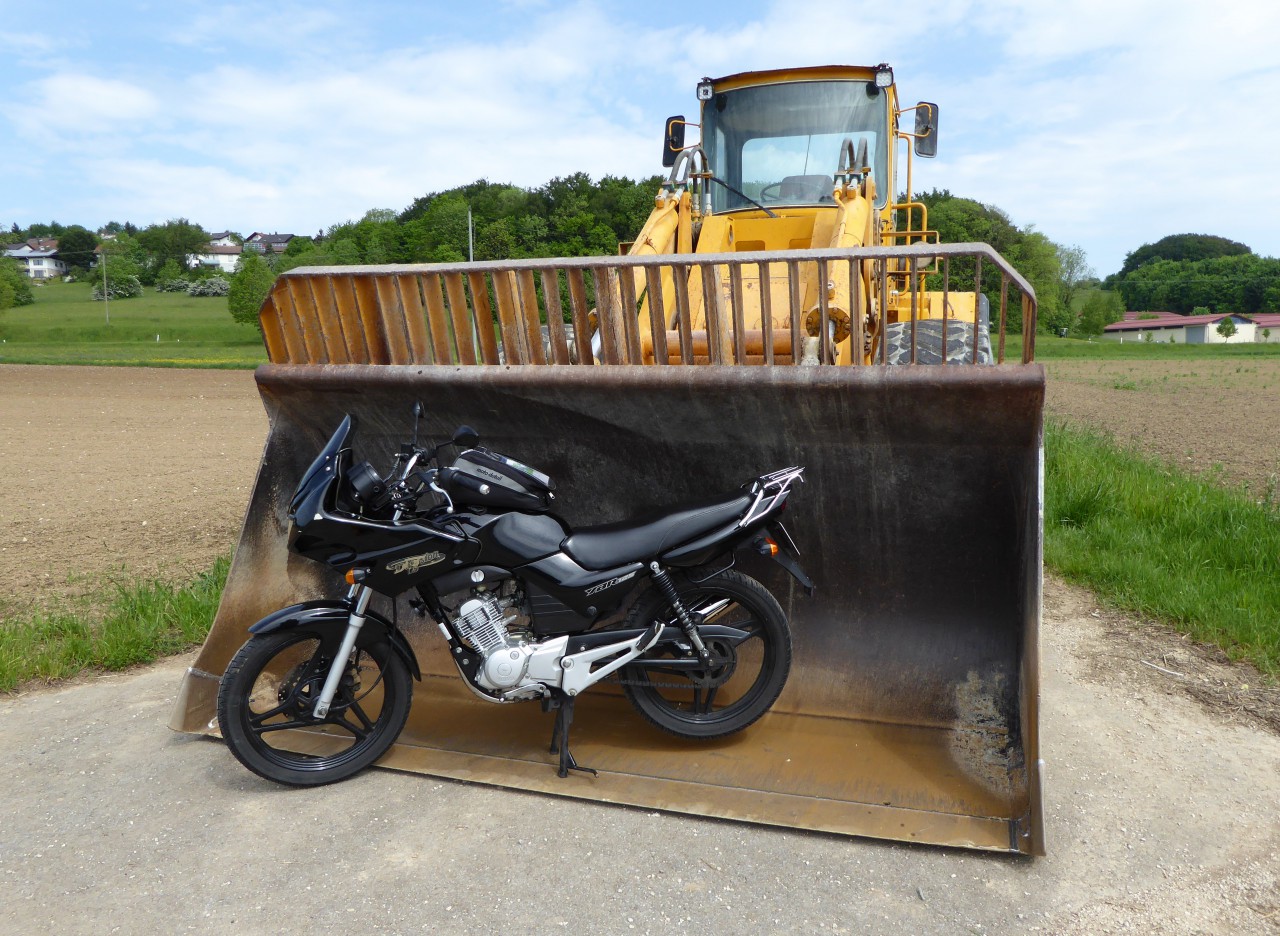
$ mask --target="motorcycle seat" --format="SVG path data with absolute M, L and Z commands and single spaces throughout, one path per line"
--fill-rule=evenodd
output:
M 606 524 L 576 530 L 561 543 L 561 549 L 584 568 L 594 571 L 604 570 L 635 562 L 653 559 L 668 550 L 728 524 L 742 516 L 752 503 L 752 496 L 740 490 L 716 498 L 682 506 L 657 517 Z

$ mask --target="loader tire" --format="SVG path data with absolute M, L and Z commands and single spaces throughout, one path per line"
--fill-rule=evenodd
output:
M 946 330 L 945 351 L 947 364 L 963 364 L 974 363 L 973 350 L 976 330 L 978 354 L 976 363 L 984 365 L 995 363 L 990 337 L 990 306 L 986 295 L 979 295 L 977 303 L 977 323 L 958 320 L 948 320 Z M 941 319 L 926 319 L 916 321 L 916 364 L 942 364 L 944 344 Z M 885 328 L 886 363 L 894 365 L 911 363 L 912 327 L 910 321 L 889 323 Z
M 220 683 L 217 708 L 220 730 L 234 756 L 249 770 L 269 780 L 292 786 L 316 786 L 345 780 L 380 758 L 396 739 L 404 725 L 411 705 L 412 683 L 406 664 L 381 635 L 360 638 L 326 717 L 318 720 L 310 713 L 326 677 L 339 638 L 332 633 L 296 628 L 252 637 L 235 655 Z
M 706 642 L 718 662 L 711 669 L 692 670 L 632 665 L 622 668 L 620 680 L 627 699 L 648 722 L 665 731 L 686 738 L 711 739 L 738 732 L 755 722 L 774 704 L 785 684 L 791 663 L 791 637 L 786 617 L 773 595 L 756 580 L 730 569 L 697 583 L 676 581 L 680 601 L 699 623 L 722 624 L 748 631 L 752 635 L 736 647 L 714 641 Z M 628 628 L 648 627 L 654 620 L 680 625 L 675 613 L 657 587 L 652 587 L 639 598 L 626 619 Z
M 961 321 L 948 321 L 947 325 L 946 360 L 948 364 L 973 364 L 974 327 L 972 323 Z M 942 360 L 942 322 L 938 320 L 921 320 L 916 322 L 916 364 L 940 364 Z M 891 365 L 911 363 L 911 322 L 890 323 L 886 329 L 886 341 L 887 363 Z M 989 331 L 985 325 L 978 325 L 978 364 L 992 364 L 993 360 Z

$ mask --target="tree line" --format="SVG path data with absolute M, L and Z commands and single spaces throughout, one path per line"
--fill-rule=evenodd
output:
M 1248 246 L 1225 238 L 1201 234 L 1178 234 L 1142 246 L 1128 255 L 1120 271 L 1108 278 L 1106 286 L 1119 292 L 1127 309 L 1138 311 L 1156 310 L 1187 314 L 1202 310 L 1218 314 L 1248 314 L 1280 310 L 1280 259 L 1256 256 Z
M 107 253 L 112 296 L 134 294 L 142 287 L 196 289 L 198 294 L 227 295 L 233 317 L 251 324 L 276 275 L 295 266 L 435 262 L 615 254 L 619 242 L 634 238 L 652 209 L 661 177 L 636 180 L 608 175 L 597 181 L 579 172 L 530 189 L 485 180 L 419 197 L 401 211 L 375 208 L 359 219 L 335 224 L 313 236 L 295 236 L 283 254 L 243 252 L 238 271 L 224 289 L 202 281 L 221 278 L 215 269 L 188 269 L 187 256 L 202 253 L 210 238 L 206 229 L 184 217 L 142 227 L 113 221 L 95 233 L 77 225 L 41 224 L 0 233 L 0 242 L 20 242 L 30 237 L 58 237 L 60 255 L 75 276 L 92 278 L 102 290 L 102 264 L 91 270 L 97 247 Z M 1121 270 L 1100 284 L 1081 247 L 1058 244 L 1032 226 L 1018 226 L 1000 208 L 937 189 L 914 196 L 927 209 L 927 225 L 945 243 L 983 241 L 1005 256 L 1035 287 L 1043 330 L 1094 335 L 1129 310 L 1157 309 L 1187 313 L 1197 308 L 1246 313 L 1280 308 L 1280 260 L 1256 257 L 1246 245 L 1207 235 L 1173 235 L 1129 253 Z M 9 275 L 0 275 L 0 304 L 13 291 L 30 287 Z M 982 291 L 999 297 L 999 273 L 987 266 Z M 966 282 L 966 267 L 960 260 L 952 263 L 952 282 Z M 902 213 L 897 224 L 920 227 L 924 219 Z

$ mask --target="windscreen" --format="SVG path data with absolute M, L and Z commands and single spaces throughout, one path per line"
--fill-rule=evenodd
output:
M 865 139 L 876 188 L 876 207 L 883 207 L 888 197 L 887 172 L 888 133 L 887 95 L 866 81 L 839 80 L 799 82 L 744 88 L 715 94 L 703 107 L 702 143 L 714 175 L 762 205 L 829 205 L 842 145 L 847 138 L 857 152 Z M 713 211 L 719 212 L 751 207 L 750 201 L 713 182 L 711 187 Z

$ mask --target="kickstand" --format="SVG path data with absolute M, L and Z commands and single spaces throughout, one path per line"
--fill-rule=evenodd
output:
M 569 748 L 570 727 L 573 721 L 575 698 L 571 696 L 558 696 L 543 699 L 543 711 L 556 710 L 556 715 L 549 753 L 559 753 L 559 763 L 558 776 L 565 779 L 571 770 L 598 776 L 598 772 L 594 769 L 578 765 Z

